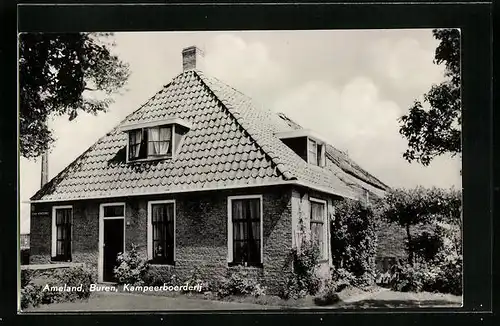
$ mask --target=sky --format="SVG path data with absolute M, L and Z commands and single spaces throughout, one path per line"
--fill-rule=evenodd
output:
M 113 52 L 130 65 L 131 74 L 125 87 L 118 93 L 113 95 L 114 102 L 107 112 L 96 115 L 82 114 L 70 122 L 67 117 L 53 118 L 49 123 L 56 141 L 49 155 L 49 180 L 53 177 L 130 113 L 137 109 L 174 77 L 182 72 L 182 48 L 195 45 L 204 50 L 204 71 L 252 97 L 254 101 L 277 112 L 283 112 L 302 126 L 317 131 L 338 148 L 345 151 L 359 165 L 391 187 L 414 187 L 420 185 L 428 187 L 461 188 L 460 159 L 445 155 L 437 158 L 427 167 L 404 160 L 402 156 L 408 143 L 399 133 L 398 117 L 406 113 L 415 99 L 421 99 L 430 86 L 443 80 L 443 67 L 433 64 L 434 51 L 438 43 L 432 36 L 430 28 L 405 30 L 353 30 L 297 31 L 149 32 L 115 33 Z M 29 233 L 29 198 L 40 188 L 40 160 L 20 159 L 20 233 Z

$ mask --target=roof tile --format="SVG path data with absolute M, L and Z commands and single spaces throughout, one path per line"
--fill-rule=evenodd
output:
M 370 179 L 353 164 L 349 165 L 358 175 L 349 179 L 346 175 L 342 182 L 332 165 L 324 169 L 309 165 L 276 137 L 274 133 L 297 128 L 283 118 L 252 103 L 251 99 L 214 78 L 208 77 L 198 71 L 190 70 L 180 74 L 136 111 L 131 114 L 35 194 L 32 200 L 64 200 L 89 198 L 99 195 L 105 196 L 186 190 L 254 185 L 291 179 L 295 179 L 348 195 L 352 194 L 354 188 L 345 184 L 359 177 Z M 125 163 L 125 159 L 109 163 L 127 144 L 126 134 L 118 129 L 122 124 L 141 121 L 153 121 L 168 117 L 181 117 L 191 122 L 193 126 L 184 137 L 177 154 L 170 161 Z M 330 147 L 328 153 L 336 153 Z

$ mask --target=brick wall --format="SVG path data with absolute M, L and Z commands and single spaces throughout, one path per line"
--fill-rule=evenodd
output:
M 291 188 L 274 187 L 262 189 L 254 188 L 235 191 L 212 191 L 212 192 L 145 197 L 133 197 L 102 201 L 90 200 L 70 203 L 73 207 L 73 239 L 72 258 L 73 262 L 83 262 L 96 269 L 98 261 L 99 217 L 99 205 L 106 202 L 126 202 L 125 236 L 127 250 L 132 243 L 136 244 L 141 255 L 147 257 L 147 201 L 172 199 L 176 199 L 176 262 L 174 270 L 166 266 L 153 266 L 158 275 L 169 275 L 173 271 L 181 280 L 189 277 L 193 268 L 198 267 L 206 278 L 221 276 L 227 272 L 227 197 L 235 195 L 263 194 L 263 228 L 264 260 L 262 269 L 252 269 L 252 274 L 273 292 L 284 280 L 283 268 L 287 268 L 286 259 L 292 245 L 291 216 L 292 212 L 291 195 Z M 32 254 L 30 263 L 49 263 L 51 258 L 51 231 L 52 205 L 44 204 L 32 204 L 31 228 Z M 48 215 L 39 215 L 39 211 L 48 211 Z

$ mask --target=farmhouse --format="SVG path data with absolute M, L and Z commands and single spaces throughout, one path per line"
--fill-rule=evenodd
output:
M 336 149 L 314 131 L 305 129 L 282 114 L 278 114 L 254 104 L 248 96 L 197 69 L 203 54 L 197 47 L 189 47 L 182 51 L 183 71 L 138 109 L 127 117 L 39 190 L 31 199 L 31 263 L 73 262 L 86 264 L 94 268 L 99 281 L 113 281 L 113 268 L 118 253 L 129 249 L 133 243 L 157 271 L 174 271 L 179 278 L 188 277 L 192 268 L 199 267 L 207 278 L 225 273 L 234 265 L 242 265 L 272 291 L 283 281 L 289 252 L 305 238 L 312 240 L 320 249 L 323 269 L 327 270 L 331 262 L 330 247 L 330 219 L 335 218 L 334 202 L 346 199 L 365 200 L 383 195 L 387 186 L 355 164 L 345 153 Z

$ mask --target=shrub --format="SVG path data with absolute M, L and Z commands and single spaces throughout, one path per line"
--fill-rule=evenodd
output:
M 21 277 L 21 288 L 25 287 L 31 280 L 32 278 L 33 272 L 30 270 L 21 270 L 20 279 Z
M 132 243 L 131 249 L 124 253 L 120 253 L 117 258 L 118 265 L 114 268 L 114 274 L 119 284 L 123 284 L 140 285 L 144 283 L 144 279 L 146 275 L 149 265 L 146 259 L 140 257 L 137 251 L 137 246 Z
M 408 250 L 413 251 L 416 257 L 428 262 L 433 260 L 441 249 L 443 245 L 443 241 L 442 236 L 438 231 L 433 233 L 425 231 L 420 234 L 413 237 L 410 243 L 408 244 L 409 248 Z
M 376 274 L 376 270 L 375 257 L 377 249 L 377 241 L 376 220 L 373 212 L 371 208 L 358 201 L 344 200 L 335 203 L 335 218 L 331 223 L 331 237 L 332 259 L 333 266 L 337 269 L 344 269 L 349 272 L 354 276 L 353 283 L 361 285 L 368 285 L 374 282 Z
M 21 309 L 25 309 L 31 306 L 34 307 L 38 306 L 41 302 L 42 292 L 42 287 L 31 282 L 29 282 L 22 287 L 20 293 L 21 298 L 20 299 Z
M 173 273 L 171 269 L 164 269 L 158 270 L 154 268 L 149 267 L 145 273 L 144 272 L 143 281 L 145 285 L 154 286 L 161 286 L 165 284 L 174 286 L 179 284 L 177 276 Z
M 26 273 L 21 273 L 21 286 L 21 308 L 26 308 L 31 305 L 35 307 L 41 304 L 48 304 L 52 303 L 74 301 L 78 299 L 87 299 L 90 295 L 90 284 L 95 282 L 92 271 L 84 267 L 73 267 L 69 268 L 63 268 L 45 272 L 43 276 L 33 277 L 31 271 Z M 66 285 L 69 287 L 80 286 L 82 291 L 58 291 L 44 290 L 45 285 L 52 287 L 58 287 Z
M 217 295 L 222 298 L 231 295 L 250 295 L 256 297 L 260 296 L 265 295 L 265 288 L 260 285 L 255 279 L 249 276 L 247 271 L 242 267 L 239 266 L 234 268 L 229 269 L 227 273 L 227 277 L 221 281 L 217 290 Z
M 412 266 L 408 264 L 403 266 L 397 266 L 397 270 L 394 274 L 390 282 L 391 289 L 396 291 L 407 292 L 417 292 L 422 290 L 423 284 L 423 275 L 419 266 Z
M 313 300 L 316 305 L 323 306 L 331 305 L 336 303 L 340 301 L 339 295 L 336 293 L 339 292 L 338 287 L 338 283 L 332 280 L 329 280 L 326 284 L 324 289 L 320 295 L 314 298 L 314 300 Z
M 349 271 L 343 268 L 331 268 L 330 270 L 331 278 L 327 284 L 327 286 L 333 287 L 335 291 L 338 292 L 350 285 L 352 285 L 356 283 L 356 277 Z
M 444 293 L 450 293 L 456 295 L 462 295 L 462 272 L 463 262 L 461 256 L 456 255 L 446 260 L 440 267 L 440 269 L 435 279 L 434 286 L 434 290 Z
M 287 273 L 285 283 L 279 293 L 280 297 L 287 299 L 292 298 L 297 299 L 309 294 L 310 295 L 315 295 L 318 291 L 322 282 L 316 273 L 319 260 L 319 249 L 308 241 L 304 241 L 299 249 L 293 248 L 290 254 L 290 258 L 292 261 L 292 272 Z
M 202 291 L 207 291 L 209 288 L 209 282 L 203 279 L 202 270 L 199 266 L 196 266 L 195 268 L 190 271 L 190 275 L 185 282 L 188 285 L 195 286 L 199 284 L 202 286 Z

